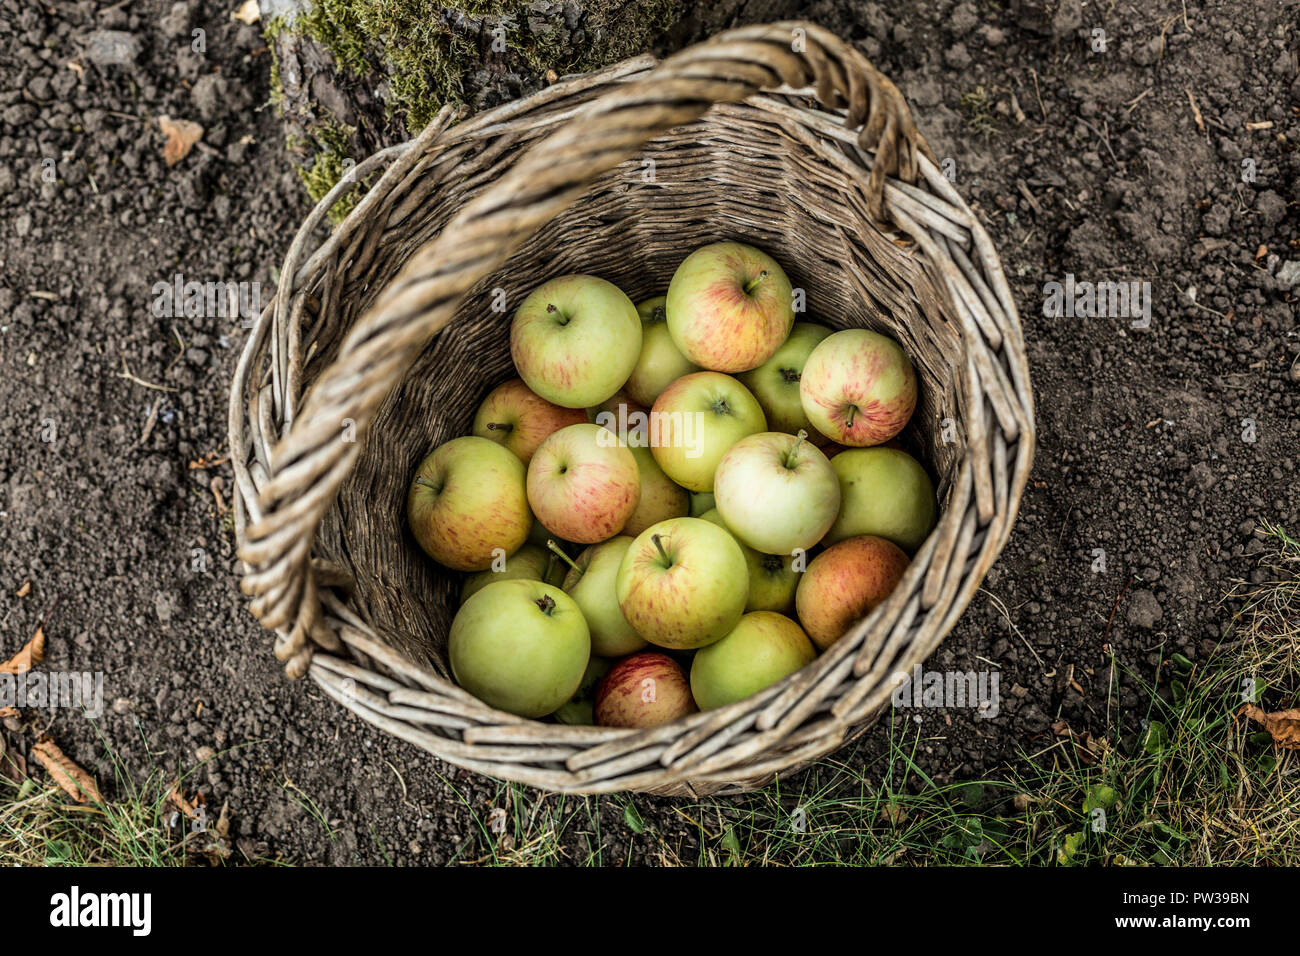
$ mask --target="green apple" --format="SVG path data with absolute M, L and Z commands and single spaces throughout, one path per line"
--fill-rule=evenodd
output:
M 714 509 L 716 506 L 715 496 L 710 492 L 690 492 L 690 516 L 694 517 L 698 517 L 709 511 Z
M 801 402 L 811 424 L 825 436 L 845 446 L 860 447 L 881 444 L 897 435 L 910 419 L 917 401 L 917 379 L 912 364 L 898 343 L 873 331 L 858 328 L 835 332 L 817 344 L 805 362 L 800 383 Z
M 475 436 L 465 436 L 444 443 L 422 461 L 409 488 L 407 500 L 408 521 L 419 546 L 437 562 L 455 571 L 485 571 L 497 557 L 515 553 L 528 537 L 532 517 L 527 500 L 525 468 L 519 458 L 498 443 Z
M 569 567 L 563 583 L 563 590 L 572 597 L 582 611 L 588 625 L 594 654 L 609 657 L 619 657 L 643 648 L 647 643 L 627 621 L 620 608 L 616 591 L 616 583 L 622 560 L 634 540 L 631 536 L 621 535 L 586 549 L 575 559 L 570 559 L 557 545 L 551 549 Z
M 598 726 L 633 728 L 649 728 L 672 722 L 697 710 L 687 678 L 681 667 L 672 657 L 660 652 L 641 652 L 617 662 L 596 688 L 593 717 Z
M 698 372 L 676 379 L 657 399 L 651 411 L 650 438 L 652 453 L 663 471 L 676 483 L 694 492 L 713 492 L 714 470 L 726 451 L 741 438 L 767 429 L 761 406 L 754 397 L 736 378 L 716 372 Z
M 473 421 L 472 434 L 498 442 L 514 453 L 527 465 L 536 449 L 545 438 L 560 428 L 587 420 L 584 410 L 566 408 L 547 401 L 536 394 L 520 379 L 514 379 L 498 386 L 489 393 L 480 406 Z
M 797 564 L 802 568 L 805 556 L 765 554 L 745 545 L 737 539 L 745 555 L 749 577 L 749 588 L 745 607 L 746 611 L 773 611 L 785 614 L 793 614 L 795 609 L 795 596 L 801 572 L 795 569 Z M 735 536 L 727 526 L 717 508 L 700 515 L 701 519 L 712 522 Z
M 828 327 L 816 323 L 796 322 L 786 340 L 769 359 L 757 368 L 736 376 L 756 397 L 764 411 L 768 428 L 773 431 L 795 434 L 802 430 L 807 431 L 811 440 L 820 445 L 830 441 L 813 427 L 803 409 L 800 394 L 800 381 L 804 364 L 816 345 L 833 333 Z
M 657 463 L 650 448 L 634 444 L 630 449 L 636 459 L 640 480 L 640 495 L 636 509 L 624 525 L 623 533 L 634 537 L 652 525 L 671 518 L 687 516 L 690 505 L 690 492 L 670 480 Z
M 821 553 L 810 563 L 799 584 L 796 596 L 797 613 L 808 635 L 819 649 L 825 650 L 888 597 L 908 567 L 909 558 L 898 546 L 884 538 L 873 536 L 859 536 L 841 541 Z
M 464 582 L 460 597 L 461 604 L 488 584 L 495 581 L 520 579 L 543 581 L 558 586 L 564 578 L 564 564 L 548 550 L 526 542 L 513 554 L 508 557 L 501 555 L 489 569 L 470 575 Z
M 904 451 L 882 446 L 846 450 L 830 460 L 841 489 L 841 511 L 822 542 L 830 546 L 847 538 L 862 535 L 874 535 L 888 539 L 909 552 L 916 552 L 936 523 L 937 507 L 933 485 L 924 467 L 914 458 Z
M 640 356 L 623 389 L 633 400 L 643 406 L 651 406 L 662 391 L 677 378 L 700 369 L 682 354 L 673 341 L 666 322 L 665 297 L 659 296 L 639 303 L 636 307 L 642 322 L 642 342 Z
M 802 628 L 790 618 L 774 612 L 756 611 L 744 615 L 733 629 L 722 639 L 697 652 L 691 667 L 690 682 L 694 698 L 702 710 L 714 709 L 745 699 L 801 669 L 816 658 L 816 651 Z
M 536 451 L 528 467 L 526 479 L 527 500 L 538 519 L 562 538 L 586 545 L 605 540 L 620 532 L 637 507 L 640 491 L 640 479 L 635 457 L 616 435 L 596 424 L 583 423 L 566 426 L 547 437 Z
M 528 295 L 515 314 L 510 333 L 511 354 L 518 373 L 531 390 L 549 402 L 569 408 L 584 408 L 602 403 L 617 392 L 633 370 L 641 350 L 641 322 L 634 303 L 609 281 L 588 275 L 568 275 L 547 281 Z
M 799 437 L 776 432 L 764 432 L 746 437 L 731 447 L 717 465 L 714 490 L 717 507 L 728 527 L 741 542 L 764 553 L 788 555 L 807 550 L 821 540 L 833 523 L 840 508 L 840 487 L 830 460 L 800 432 Z
M 453 675 L 461 686 L 489 705 L 522 717 L 535 718 L 550 714 L 575 695 L 590 658 L 590 639 L 587 623 L 574 600 L 558 588 L 541 582 L 518 579 L 491 583 L 471 597 L 453 618 L 449 639 L 449 657 Z
M 656 524 L 637 537 L 622 560 L 617 579 L 617 597 L 625 618 L 642 637 L 659 646 L 678 649 L 699 648 L 723 637 L 742 615 L 748 591 L 748 573 L 742 548 L 726 530 L 699 518 L 681 517 Z
M 608 659 L 592 654 L 577 690 L 571 699 L 556 710 L 553 715 L 557 722 L 568 725 L 593 725 L 595 691 L 600 681 L 611 669 L 613 662 Z
M 753 369 L 767 361 L 786 339 L 794 322 L 793 293 L 789 279 L 774 259 L 754 247 L 734 242 L 709 244 L 692 252 L 678 267 L 670 282 L 665 303 L 668 327 L 675 345 L 686 358 L 703 368 L 723 372 L 741 372 Z

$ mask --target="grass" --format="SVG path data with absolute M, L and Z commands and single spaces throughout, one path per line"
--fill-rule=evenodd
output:
M 501 783 L 487 804 L 473 801 L 446 778 L 470 823 L 448 862 L 459 866 L 626 865 L 633 843 L 640 859 L 659 865 L 1010 865 L 1015 866 L 1300 865 L 1300 752 L 1275 748 L 1268 734 L 1238 713 L 1247 700 L 1273 712 L 1300 704 L 1300 544 L 1278 528 L 1268 528 L 1267 584 L 1237 586 L 1224 600 L 1237 610 L 1215 654 L 1197 664 L 1175 653 L 1160 663 L 1140 714 L 1108 707 L 1108 735 L 1093 740 L 1064 734 L 982 780 L 940 784 L 919 768 L 915 755 L 927 742 L 908 721 L 891 730 L 885 753 L 864 768 L 829 759 L 792 785 L 784 780 L 735 800 L 675 801 L 667 824 L 647 820 L 648 799 L 640 796 L 573 797 Z M 167 825 L 167 777 L 159 773 L 137 788 L 114 758 L 116 800 L 99 807 L 77 806 L 57 789 L 28 780 L 19 787 L 0 782 L 0 865 L 175 865 L 203 860 L 193 839 L 182 841 Z M 284 787 L 333 838 L 325 816 L 309 796 L 286 781 Z M 611 818 L 619 824 L 620 854 L 605 845 Z M 372 826 L 371 833 L 385 861 L 390 853 Z

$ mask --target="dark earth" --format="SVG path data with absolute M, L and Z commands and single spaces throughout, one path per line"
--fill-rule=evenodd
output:
M 1058 720 L 1078 733 L 1135 732 L 1163 654 L 1203 660 L 1232 614 L 1219 600 L 1234 578 L 1251 578 L 1264 522 L 1300 530 L 1296 459 L 1300 446 L 1300 228 L 1300 82 L 1296 2 L 1241 0 L 1135 3 L 773 2 L 719 3 L 668 31 L 660 55 L 730 25 L 801 16 L 855 41 L 905 91 L 937 156 L 954 160 L 957 186 L 993 235 L 1021 310 L 1036 394 L 1040 446 L 1011 543 L 930 668 L 1000 670 L 1001 714 L 982 721 L 970 710 L 895 712 L 893 731 L 937 783 L 984 777 L 1053 742 Z M 48 670 L 104 671 L 105 714 L 98 720 L 34 709 L 5 723 L 9 744 L 27 751 L 43 731 L 97 777 L 107 796 L 193 770 L 183 789 L 230 811 L 233 860 L 277 858 L 295 863 L 436 864 L 456 859 L 503 796 L 500 784 L 439 763 L 337 708 L 308 682 L 288 683 L 240 598 L 229 514 L 230 466 L 190 467 L 224 455 L 228 381 L 246 333 L 238 320 L 156 317 L 152 285 L 174 277 L 273 284 L 278 262 L 310 204 L 285 153 L 281 124 L 269 99 L 270 54 L 259 29 L 230 18 L 236 2 L 133 0 L 114 3 L 0 0 L 0 661 L 19 650 L 47 616 Z M 1043 285 L 1065 278 L 1150 282 L 1151 327 L 1134 330 L 1128 318 L 1045 318 Z M 598 811 L 607 859 L 658 863 L 658 843 L 626 826 L 622 799 L 601 799 Z M 647 828 L 692 860 L 700 838 L 666 799 L 636 798 Z M 164 165 L 159 115 L 202 123 L 203 140 L 176 166 Z M 859 766 L 881 754 L 891 731 L 885 720 L 836 759 Z M 126 65 L 106 64 L 94 30 L 129 33 Z M 562 838 L 571 859 L 586 856 L 584 824 Z M 192 29 L 206 30 L 206 51 L 191 50 Z M 1121 673 L 1111 694 L 1108 646 Z

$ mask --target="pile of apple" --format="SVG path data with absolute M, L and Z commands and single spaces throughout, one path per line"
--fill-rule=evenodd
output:
M 468 435 L 443 443 L 421 463 L 407 495 L 409 524 L 422 549 L 442 566 L 470 574 L 448 637 L 450 664 L 457 682 L 486 703 L 519 716 L 619 727 L 650 727 L 743 699 L 805 666 L 889 595 L 937 519 L 933 486 L 924 468 L 895 441 L 916 407 L 915 370 L 897 342 L 866 329 L 838 330 L 795 320 L 795 292 L 779 264 L 757 248 L 729 241 L 699 248 L 681 263 L 663 296 L 635 305 L 618 287 L 597 277 L 570 274 L 533 290 L 514 315 L 509 344 L 518 375 L 486 395 Z

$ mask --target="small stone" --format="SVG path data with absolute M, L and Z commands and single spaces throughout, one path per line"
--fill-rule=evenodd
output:
M 1151 629 L 1162 619 L 1162 609 L 1153 592 L 1145 589 L 1139 589 L 1132 594 L 1127 611 L 1127 620 L 1130 625 L 1147 630 Z
M 1275 275 L 1275 279 L 1279 288 L 1285 290 L 1291 288 L 1300 282 L 1300 260 L 1288 260 L 1279 267 Z
M 83 42 L 86 52 L 86 56 L 93 64 L 101 66 L 118 65 L 129 65 L 137 59 L 141 52 L 141 42 L 137 36 L 127 31 L 101 29 L 92 32 L 84 37 Z

